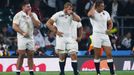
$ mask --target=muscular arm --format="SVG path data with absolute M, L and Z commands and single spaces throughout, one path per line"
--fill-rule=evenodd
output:
M 79 27 L 81 28 L 78 28 L 78 37 L 82 38 L 83 31 L 83 27 Z
M 83 31 L 83 27 L 79 27 L 81 28 L 78 28 L 78 34 L 77 41 L 80 42 L 82 38 Z
M 94 15 L 95 11 L 95 4 L 94 4 L 91 9 L 92 10 L 89 10 L 87 15 L 90 17 L 92 17 Z
M 55 22 L 51 19 L 49 19 L 46 24 L 49 29 L 53 32 L 56 33 L 57 32 L 57 28 L 53 25 L 54 23 Z
M 40 21 L 35 19 L 33 15 L 31 15 L 31 18 L 35 26 L 35 27 L 39 28 L 41 23 Z
M 107 22 L 108 28 L 108 30 L 111 30 L 113 28 L 113 24 L 112 20 L 108 20 Z
M 22 35 L 23 35 L 24 32 L 21 30 L 17 24 L 13 23 L 13 28 L 14 30 Z
M 76 20 L 74 21 L 80 22 L 81 20 L 80 15 L 79 17 L 76 13 L 72 13 L 73 20 Z

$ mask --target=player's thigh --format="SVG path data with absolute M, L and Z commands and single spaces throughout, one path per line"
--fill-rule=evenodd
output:
M 19 53 L 19 58 L 24 58 L 26 51 L 27 50 L 17 50 L 18 55 Z
M 101 48 L 102 44 L 102 41 L 101 36 L 96 35 L 92 35 L 92 41 L 93 47 L 97 48 Z
M 26 46 L 27 40 L 21 39 L 17 39 L 17 42 L 18 50 L 26 50 Z
M 71 60 L 77 60 L 77 54 L 74 50 L 74 52 L 70 53 Z
M 72 60 L 77 60 L 78 47 L 78 45 L 77 41 L 73 40 L 69 40 L 69 43 L 67 45 L 67 50 Z
M 78 51 L 78 45 L 77 41 L 73 40 L 70 40 L 68 44 L 66 44 L 67 50 L 69 54 L 77 53 Z
M 100 58 L 101 48 L 98 48 L 94 47 L 94 58 L 99 59 Z
M 28 58 L 32 58 L 34 55 L 34 51 L 32 50 L 28 50 L 26 51 Z
M 111 43 L 109 37 L 106 35 L 102 37 L 103 41 L 102 42 L 102 46 L 111 47 Z
M 112 57 L 112 51 L 111 46 L 103 46 L 104 50 L 106 54 L 107 58 L 111 59 Z
M 59 57 L 60 62 L 61 61 L 65 61 L 66 57 L 66 53 L 59 53 L 58 55 Z
M 32 40 L 28 40 L 27 45 L 26 43 L 26 48 L 31 51 L 31 50 L 34 51 L 35 49 L 35 44 L 34 40 L 30 39 Z
M 65 51 L 66 47 L 65 49 L 66 45 L 66 42 L 65 44 L 64 38 L 60 37 L 56 37 L 56 47 L 55 48 L 56 52 L 60 53 L 58 52 L 63 53 L 67 52 Z

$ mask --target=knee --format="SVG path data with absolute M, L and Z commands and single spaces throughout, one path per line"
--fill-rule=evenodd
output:
M 28 59 L 33 59 L 33 56 L 35 55 L 31 54 L 29 56 L 28 54 Z
M 99 54 L 95 54 L 94 57 L 96 59 L 100 59 L 101 55 Z
M 110 53 L 108 53 L 107 56 L 108 59 L 111 59 L 112 58 L 112 54 Z
M 71 55 L 70 53 L 70 56 L 72 60 L 77 60 L 77 54 L 76 53 L 72 53 Z
M 25 54 L 19 54 L 19 58 L 23 59 L 25 56 Z
M 59 62 L 65 62 L 65 59 L 63 59 L 59 58 Z
M 59 54 L 59 62 L 64 62 L 66 58 L 64 54 Z

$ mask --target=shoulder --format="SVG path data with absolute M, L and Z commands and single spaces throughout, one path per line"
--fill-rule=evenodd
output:
M 108 12 L 104 10 L 103 12 L 107 15 L 109 15 L 109 13 Z
M 34 12 L 32 12 L 32 15 L 35 17 L 37 17 L 37 14 Z
M 58 11 L 60 12 L 57 12 L 53 15 L 58 15 L 63 14 L 63 11 Z
M 72 20 L 72 24 L 80 26 L 78 25 L 82 25 L 82 23 L 81 22 L 73 21 Z
M 17 13 L 16 12 L 15 16 L 20 16 L 22 14 L 21 11 Z
M 16 13 L 14 17 L 15 20 L 16 18 L 16 20 L 20 18 L 21 18 L 22 12 L 21 11 L 17 13 Z
M 34 12 L 32 12 L 33 15 L 38 15 Z

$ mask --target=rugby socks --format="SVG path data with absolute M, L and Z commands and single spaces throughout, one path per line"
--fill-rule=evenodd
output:
M 59 61 L 59 63 L 61 74 L 59 75 L 64 75 L 64 71 L 65 65 L 65 61 Z
M 20 70 L 16 70 L 16 75 L 20 75 Z
M 111 75 L 114 75 L 115 74 L 114 69 L 113 63 L 113 59 L 107 59 L 107 61 L 110 71 Z
M 97 74 L 100 74 L 100 59 L 94 59 L 95 66 Z
M 74 75 L 78 75 L 77 66 L 78 65 L 77 60 L 73 60 L 71 64 L 72 64 L 73 72 L 74 70 Z
M 60 75 L 65 75 L 64 70 L 66 62 L 67 56 L 67 54 L 65 54 L 65 60 L 64 61 L 60 60 L 59 62 L 60 68 L 61 73 L 60 71 Z
M 29 74 L 31 75 L 35 75 L 34 74 L 33 70 L 29 70 Z

